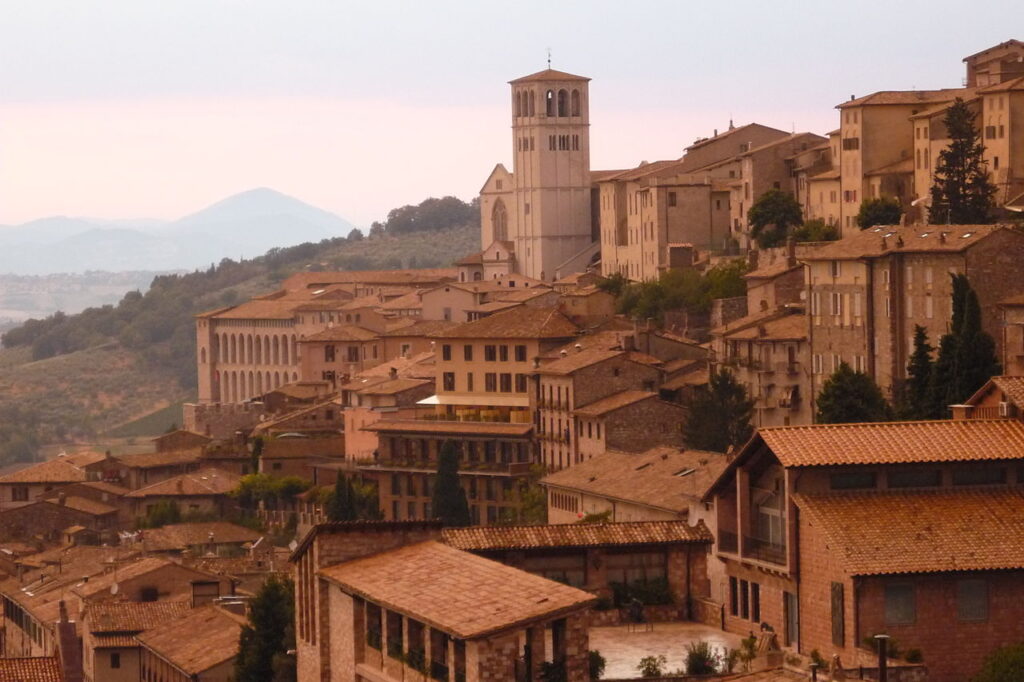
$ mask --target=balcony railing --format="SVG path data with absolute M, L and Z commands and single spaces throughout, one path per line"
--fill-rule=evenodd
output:
M 738 537 L 736 533 L 718 530 L 718 550 L 721 552 L 738 553 Z
M 430 675 L 432 679 L 447 682 L 449 679 L 449 668 L 446 664 L 436 661 L 432 661 L 430 665 Z
M 758 538 L 748 536 L 744 536 L 744 547 L 743 556 L 757 560 L 782 565 L 786 564 L 786 546 Z

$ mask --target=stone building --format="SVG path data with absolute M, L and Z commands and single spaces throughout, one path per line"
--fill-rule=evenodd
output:
M 537 679 L 542 663 L 549 662 L 563 669 L 569 682 L 583 682 L 589 678 L 587 658 L 587 624 L 589 609 L 597 599 L 589 593 L 441 544 L 438 523 L 364 523 L 322 524 L 309 533 L 291 557 L 295 566 L 298 679 L 349 680 L 397 680 L 427 677 L 440 680 L 488 680 Z M 495 608 L 477 608 L 486 601 Z
M 62 491 L 52 498 L 38 501 L 0 512 L 0 535 L 7 539 L 25 540 L 39 538 L 51 542 L 59 542 L 67 530 L 73 528 L 86 532 L 93 542 L 112 540 L 118 527 L 119 511 L 117 507 L 87 498 L 68 494 Z
M 682 447 L 684 439 L 684 426 L 688 409 L 682 405 L 664 400 L 655 391 L 625 390 L 606 397 L 574 410 L 579 458 L 583 461 L 608 450 L 629 451 L 643 451 L 659 445 Z
M 229 493 L 237 487 L 241 477 L 237 474 L 210 467 L 207 467 L 176 476 L 132 491 L 125 496 L 135 517 L 145 517 L 157 504 L 168 503 L 176 505 L 182 514 L 213 514 L 222 517 L 236 506 L 235 501 L 229 497 Z
M 35 464 L 13 472 L 0 476 L 0 510 L 7 510 L 30 504 L 59 487 L 67 484 L 86 481 L 91 477 L 86 470 L 69 462 L 65 458 L 58 458 Z
M 725 628 L 742 634 L 766 622 L 780 635 L 780 643 L 803 653 L 816 649 L 827 659 L 837 653 L 848 668 L 874 657 L 861 646 L 865 637 L 884 632 L 899 640 L 902 649 L 921 649 L 932 681 L 963 680 L 974 674 L 986 653 L 1021 638 L 1021 546 L 1015 540 L 992 542 L 991 537 L 1018 538 L 1024 503 L 1024 424 L 1011 418 L 761 428 L 736 456 L 705 496 L 717 515 L 716 557 L 724 563 L 725 579 L 711 591 L 723 603 Z M 950 642 L 970 642 L 951 653 Z
M 140 646 L 139 669 L 141 679 L 154 682 L 225 682 L 233 678 L 235 659 L 237 655 L 242 627 L 248 624 L 248 620 L 243 616 L 216 605 L 206 605 L 193 609 L 135 637 Z
M 933 346 L 947 332 L 951 319 L 951 273 L 965 274 L 980 299 L 982 328 L 996 340 L 997 356 L 1002 353 L 1002 316 L 998 304 L 1005 296 L 1024 293 L 1024 282 L 1017 276 L 1024 254 L 1024 234 L 999 225 L 965 226 L 927 225 L 870 228 L 801 255 L 806 271 L 810 321 L 809 338 L 811 357 L 811 397 L 816 396 L 825 380 L 844 361 L 856 370 L 866 371 L 887 394 L 904 378 L 912 347 L 915 324 L 924 327 Z
M 80 633 L 82 640 L 83 666 L 85 682 L 139 682 L 141 645 L 134 637 L 146 630 L 160 626 L 188 612 L 192 608 L 189 601 L 161 601 L 157 602 L 100 602 L 88 605 L 83 612 Z

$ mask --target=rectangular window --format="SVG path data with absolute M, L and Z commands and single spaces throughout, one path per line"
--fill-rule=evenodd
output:
M 497 373 L 485 373 L 485 392 L 497 392 Z
M 980 466 L 979 467 L 963 468 L 954 470 L 953 475 L 953 485 L 963 486 L 982 485 L 998 485 L 1005 484 L 1007 479 L 1007 473 L 1005 468 L 992 468 Z
M 527 362 L 527 345 L 517 345 L 514 347 L 515 357 L 515 361 L 520 362 Z
M 845 645 L 844 618 L 844 584 L 837 582 L 831 582 L 831 619 L 832 641 L 834 645 L 841 647 Z
M 931 487 L 938 487 L 941 483 L 941 471 L 929 469 L 923 470 L 902 470 L 890 471 L 887 475 L 888 488 Z
M 466 376 L 467 381 L 466 388 L 467 391 L 470 392 L 474 391 L 474 377 L 472 372 L 468 372 Z
M 499 375 L 500 385 L 500 391 L 506 393 L 512 392 L 512 375 L 509 373 L 503 373 Z
M 490 362 L 496 361 L 497 357 L 497 347 L 494 345 L 484 345 L 484 360 Z
M 821 354 L 814 354 L 812 358 L 812 372 L 815 374 L 821 374 L 823 370 L 823 364 L 822 359 L 823 359 Z
M 930 295 L 925 297 L 925 315 L 927 319 L 932 319 L 934 314 L 934 306 L 932 297 Z
M 17 486 L 12 488 L 12 501 L 28 501 L 28 497 L 29 495 L 27 486 Z
M 334 362 L 336 358 L 336 350 L 334 344 L 329 344 L 324 347 L 324 361 L 329 363 L 330 362 Z
M 729 577 L 729 602 L 731 615 L 736 616 L 738 615 L 738 580 L 734 577 Z
M 842 315 L 842 296 L 839 292 L 834 292 L 830 294 L 831 298 L 831 314 L 837 317 Z
M 912 624 L 916 621 L 916 604 L 914 588 L 913 584 L 901 583 L 885 585 L 884 597 L 885 601 L 885 623 L 889 625 Z
M 119 669 L 121 666 L 121 658 L 120 653 L 116 652 L 112 652 L 110 655 L 110 668 L 115 669 Z
M 760 592 L 758 583 L 751 583 L 750 586 L 751 594 L 750 598 L 751 604 L 751 620 L 756 623 L 760 623 Z
M 745 619 L 749 619 L 749 583 L 745 580 L 740 580 L 740 616 Z
M 442 376 L 443 376 L 443 390 L 448 391 L 455 391 L 455 372 L 444 372 Z
M 837 260 L 832 260 L 834 261 L 830 261 L 830 274 L 832 278 L 836 278 L 840 276 L 841 272 L 841 262 Z
M 965 579 L 957 581 L 957 616 L 959 621 L 988 621 L 988 595 L 987 582 L 983 579 Z
M 830 487 L 834 490 L 867 489 L 876 488 L 876 474 L 873 472 L 839 472 L 830 475 Z
M 528 388 L 527 374 L 517 373 L 515 376 L 515 392 L 519 393 L 523 393 L 527 392 Z
M 442 359 L 445 361 L 451 361 L 452 356 L 451 349 L 451 345 L 447 344 L 442 344 Z
M 504 362 L 508 362 L 509 358 L 509 347 L 506 345 L 502 345 L 498 347 L 499 353 L 499 361 Z
M 473 361 L 473 344 L 464 344 L 464 360 L 468 362 Z
M 675 191 L 669 191 L 668 194 L 668 207 L 675 207 L 677 204 L 677 196 Z

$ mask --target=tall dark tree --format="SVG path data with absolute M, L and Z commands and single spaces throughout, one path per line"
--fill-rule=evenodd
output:
M 961 98 L 957 98 L 947 111 L 944 121 L 950 143 L 940 154 L 934 169 L 934 183 L 931 189 L 930 223 L 971 224 L 986 224 L 992 222 L 995 205 L 994 196 L 997 190 L 989 177 L 987 166 L 983 157 L 985 149 L 976 125 L 977 115 Z
M 357 519 L 357 514 L 354 497 L 355 496 L 351 480 L 345 476 L 339 475 L 336 481 L 334 490 L 326 506 L 326 514 L 329 521 L 353 521 Z
M 772 189 L 759 196 L 750 207 L 748 213 L 748 220 L 751 226 L 751 235 L 762 249 L 781 245 L 785 240 L 791 227 L 801 225 L 803 221 L 802 209 L 792 194 L 778 189 Z
M 294 585 L 291 579 L 271 576 L 262 586 L 251 603 L 249 623 L 242 628 L 238 653 L 235 663 L 235 682 L 295 682 L 294 664 L 287 652 L 295 648 L 294 627 Z
M 927 331 L 923 326 L 915 325 L 914 338 L 914 349 L 909 360 L 907 370 L 907 379 L 903 387 L 903 398 L 901 406 L 902 416 L 912 419 L 927 419 L 932 417 L 932 406 L 930 400 L 931 383 L 934 366 L 932 355 L 934 349 L 928 341 Z
M 744 388 L 727 369 L 723 368 L 710 374 L 708 389 L 695 395 L 690 404 L 685 430 L 687 444 L 692 448 L 726 453 L 730 446 L 737 447 L 749 440 L 753 430 L 750 423 L 754 402 L 748 397 Z
M 863 201 L 856 217 L 857 224 L 862 230 L 878 225 L 895 225 L 899 224 L 903 211 L 901 204 L 896 198 L 876 198 Z
M 824 384 L 818 396 L 816 422 L 824 424 L 885 421 L 892 418 L 892 411 L 878 386 L 866 373 L 854 371 L 847 363 L 843 362 Z
M 472 521 L 465 491 L 461 486 L 458 475 L 458 446 L 454 441 L 448 440 L 443 443 L 439 455 L 439 463 L 432 500 L 433 517 L 440 519 L 445 526 L 451 526 L 462 527 L 471 525 Z

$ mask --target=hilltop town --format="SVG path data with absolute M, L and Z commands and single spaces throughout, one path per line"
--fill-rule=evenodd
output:
M 590 78 L 550 69 L 509 81 L 513 167 L 496 164 L 479 189 L 480 249 L 444 267 L 377 270 L 307 268 L 285 277 L 274 290 L 223 304 L 194 316 L 198 399 L 184 406 L 181 425 L 128 453 L 102 447 L 80 449 L 0 475 L 0 679 L 31 682 L 424 681 L 743 680 L 747 682 L 860 679 L 918 682 L 1019 679 L 977 676 L 1024 655 L 1024 221 L 1024 42 L 1011 40 L 963 58 L 966 73 L 941 90 L 880 91 L 837 104 L 838 128 L 822 135 L 734 121 L 665 158 L 624 169 L 590 168 Z

